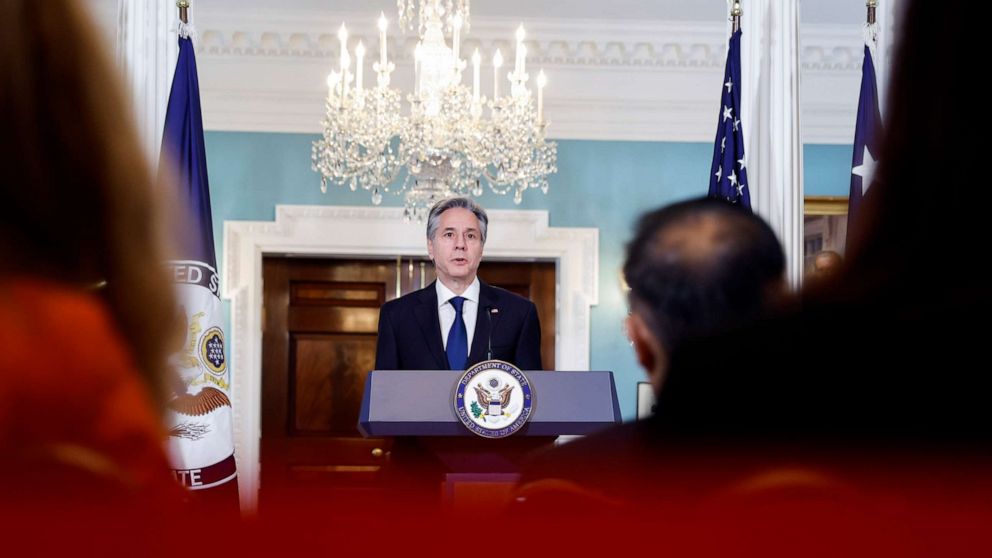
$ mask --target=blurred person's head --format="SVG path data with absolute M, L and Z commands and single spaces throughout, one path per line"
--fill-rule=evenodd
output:
M 784 254 L 771 228 L 758 217 L 723 201 L 703 198 L 678 203 L 647 213 L 639 220 L 633 240 L 628 244 L 623 274 L 629 290 L 630 313 L 627 329 L 639 361 L 646 371 L 655 391 L 660 389 L 671 353 L 687 339 L 710 334 L 759 318 L 785 291 L 784 277 L 785 261 Z
M 829 250 L 823 250 L 815 255 L 813 268 L 814 272 L 822 274 L 836 272 L 842 264 L 843 260 L 839 253 Z
M 164 274 L 158 211 L 152 176 L 131 118 L 118 74 L 95 36 L 94 25 L 73 0 L 13 0 L 2 3 L 6 29 L 0 35 L 0 222 L 0 278 L 22 277 L 53 281 L 71 287 L 94 289 L 105 301 L 152 394 L 161 396 L 165 362 L 164 341 L 170 337 L 173 302 L 172 288 Z
M 838 253 L 831 250 L 823 250 L 816 254 L 813 263 L 812 276 L 817 279 L 826 279 L 832 277 L 840 271 L 843 264 L 843 257 Z
M 977 291 L 984 291 L 982 274 L 967 273 L 963 262 L 973 261 L 983 248 L 988 210 L 984 203 L 986 186 L 981 178 L 983 161 L 987 158 L 987 146 L 974 135 L 982 129 L 974 114 L 983 104 L 983 88 L 976 85 L 975 74 L 985 32 L 981 18 L 967 17 L 975 5 L 961 0 L 942 2 L 911 0 L 901 14 L 884 109 L 884 140 L 875 177 L 853 230 L 847 255 L 849 287 L 894 293 L 893 286 L 910 282 L 927 285 L 931 295 L 939 295 L 936 284 L 973 285 Z

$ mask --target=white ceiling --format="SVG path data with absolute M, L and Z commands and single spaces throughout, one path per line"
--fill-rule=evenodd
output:
M 510 17 L 552 19 L 597 19 L 651 21 L 718 21 L 727 17 L 727 0 L 476 0 L 470 4 L 472 13 L 481 17 Z M 865 19 L 865 0 L 802 0 L 800 9 L 802 21 L 812 23 L 859 23 Z M 396 12 L 396 2 L 392 0 L 285 0 L 278 5 L 286 11 L 335 12 Z M 266 0 L 193 0 L 206 9 L 247 10 L 253 7 L 267 8 L 273 4 Z M 747 4 L 744 0 L 743 5 L 746 14 Z
M 479 17 L 519 18 L 524 19 L 571 19 L 659 21 L 688 21 L 711 22 L 725 18 L 728 10 L 726 0 L 476 0 L 471 3 L 472 14 Z M 274 9 L 286 15 L 324 13 L 374 13 L 383 11 L 395 18 L 396 2 L 392 0 L 265 0 L 192 0 L 192 11 L 201 9 L 212 12 L 225 12 L 237 15 L 259 11 L 270 12 Z M 802 23 L 820 24 L 858 24 L 865 19 L 865 0 L 802 0 L 800 7 Z M 117 0 L 81 0 L 93 8 L 100 18 L 110 22 L 115 21 Z M 746 15 L 747 4 L 745 0 L 743 4 Z
M 475 0 L 472 4 L 472 41 L 485 53 L 507 45 L 518 19 L 534 34 L 532 63 L 547 69 L 552 81 L 546 105 L 554 120 L 554 137 L 562 139 L 673 141 L 709 141 L 712 137 L 712 91 L 718 89 L 724 64 L 727 0 Z M 335 32 L 341 20 L 347 21 L 355 41 L 375 35 L 374 22 L 379 10 L 396 19 L 396 0 L 192 0 L 193 22 L 199 32 L 197 47 L 206 127 L 213 130 L 315 133 L 318 129 L 325 94 L 324 77 L 334 60 Z M 804 141 L 814 143 L 847 143 L 851 138 L 859 84 L 865 0 L 800 0 L 803 134 Z M 111 51 L 116 41 L 118 3 L 152 0 L 80 0 L 91 11 Z M 410 36 L 397 38 L 395 82 L 403 87 L 412 81 Z M 172 0 L 153 0 L 169 10 Z M 891 8 L 902 0 L 882 0 Z

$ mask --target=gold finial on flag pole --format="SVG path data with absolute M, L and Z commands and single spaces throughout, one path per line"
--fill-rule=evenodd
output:
M 874 25 L 876 22 L 876 14 L 877 0 L 866 0 L 867 12 L 867 23 L 870 25 Z
M 732 29 L 732 33 L 735 33 L 740 30 L 740 20 L 742 13 L 741 5 L 739 0 L 734 0 L 731 12 Z
M 179 16 L 180 20 L 184 23 L 188 23 L 188 10 L 190 6 L 189 0 L 177 0 L 176 4 L 179 9 Z

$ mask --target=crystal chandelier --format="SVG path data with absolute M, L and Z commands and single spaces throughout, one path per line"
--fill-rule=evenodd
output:
M 481 57 L 477 48 L 472 56 L 472 88 L 462 84 L 462 73 L 468 65 L 459 52 L 461 33 L 469 29 L 469 0 L 398 0 L 401 29 L 413 30 L 415 18 L 419 39 L 414 56 L 415 90 L 406 96 L 408 111 L 403 113 L 402 92 L 389 86 L 395 65 L 388 59 L 386 33 L 388 23 L 383 13 L 379 20 L 379 58 L 371 67 L 377 78 L 374 88 L 363 83 L 366 48 L 361 41 L 354 50 L 354 66 L 347 47 L 348 33 L 344 23 L 339 30 L 340 60 L 338 69 L 330 73 L 322 138 L 313 143 L 312 168 L 321 174 L 321 190 L 326 193 L 328 181 L 371 191 L 372 204 L 379 205 L 385 192 L 404 195 L 406 220 L 422 221 L 430 207 L 438 200 L 454 195 L 482 195 L 484 181 L 492 191 L 502 195 L 513 193 L 514 202 L 519 204 L 526 189 L 548 190 L 547 175 L 556 172 L 556 143 L 545 140 L 546 123 L 543 112 L 543 89 L 547 81 L 542 70 L 536 77 L 536 104 L 527 85 L 525 33 L 522 24 L 516 34 L 515 68 L 504 75 L 509 87 L 501 87 L 502 53 L 497 49 L 493 57 L 494 92 L 491 100 L 480 93 Z M 445 32 L 451 35 L 451 47 L 446 43 Z

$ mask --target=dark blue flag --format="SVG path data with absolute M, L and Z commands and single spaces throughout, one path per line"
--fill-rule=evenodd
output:
M 181 257 L 206 263 L 216 268 L 209 190 L 197 71 L 192 41 L 187 37 L 179 37 L 179 54 L 166 113 L 160 162 L 171 170 L 180 188 L 180 201 L 185 202 L 188 215 L 199 232 L 183 243 Z
M 881 146 L 882 133 L 872 49 L 866 44 L 864 48 L 864 58 L 853 151 L 848 213 L 848 231 L 850 232 L 862 202 L 871 185 Z
M 751 206 L 746 169 L 743 134 L 743 127 L 741 123 L 741 79 L 740 44 L 742 32 L 738 30 L 732 35 L 729 44 L 718 124 L 710 175 L 709 197 L 723 199 L 742 206 L 750 210 Z
M 197 73 L 192 42 L 188 35 L 188 27 L 180 26 L 179 54 L 166 115 L 160 164 L 170 170 L 178 188 L 185 219 L 177 227 L 175 236 L 181 239 L 179 260 L 169 262 L 181 311 L 185 336 L 182 347 L 171 360 L 182 382 L 168 404 L 169 447 L 176 479 L 190 490 L 214 489 L 211 494 L 231 496 L 230 503 L 237 504 L 236 479 L 231 399 L 231 375 L 227 360 L 224 327 L 215 257 L 205 151 Z

